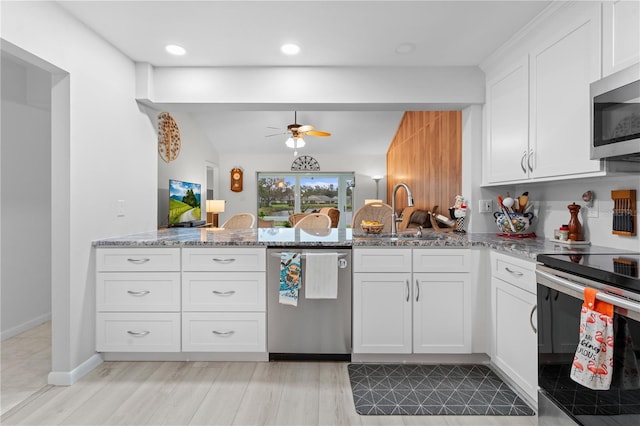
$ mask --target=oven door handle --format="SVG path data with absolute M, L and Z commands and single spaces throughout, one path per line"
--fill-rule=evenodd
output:
M 552 284 L 556 284 L 552 288 L 579 299 L 583 299 L 585 286 L 575 283 L 571 281 L 544 271 L 536 270 L 536 275 L 543 278 Z M 640 314 L 640 305 L 626 299 L 601 292 L 596 293 L 596 299 L 612 304 L 616 307 Z M 541 283 L 538 279 L 539 283 L 548 287 L 545 282 Z

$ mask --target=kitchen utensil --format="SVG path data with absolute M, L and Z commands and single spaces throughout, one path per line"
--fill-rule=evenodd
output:
M 508 196 L 505 199 L 504 197 L 503 204 L 504 206 L 508 211 L 513 212 L 512 206 L 513 207 L 515 203 L 515 200 L 512 198 Z
M 521 205 L 522 212 L 524 212 L 528 202 L 528 192 L 524 192 L 519 198 L 518 196 L 520 207 Z

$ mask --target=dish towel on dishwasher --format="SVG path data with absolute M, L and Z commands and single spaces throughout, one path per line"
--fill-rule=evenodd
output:
M 284 252 L 281 255 L 280 279 L 279 292 L 279 303 L 297 306 L 299 290 L 301 286 L 301 257 L 300 253 Z
M 338 253 L 312 253 L 306 252 L 305 279 L 305 297 L 308 299 L 316 298 L 317 299 L 336 299 L 338 288 Z

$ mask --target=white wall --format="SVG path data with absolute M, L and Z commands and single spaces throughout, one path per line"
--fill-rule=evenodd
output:
M 1 277 L 0 340 L 11 337 L 49 320 L 51 316 L 51 233 L 50 229 L 51 207 L 51 148 L 50 75 L 36 68 L 17 62 L 7 55 L 3 55 L 1 66 L 2 87 L 1 122 L 1 188 L 0 207 L 2 211 L 1 231 L 2 259 Z
M 206 188 L 205 167 L 207 162 L 215 164 L 219 163 L 219 155 L 215 148 L 189 114 L 182 112 L 170 112 L 179 127 L 181 140 L 181 151 L 179 157 L 168 164 L 158 156 L 158 207 L 157 212 L 158 226 L 168 226 L 169 198 L 169 179 L 176 179 L 194 183 L 200 183 L 202 187 L 202 220 L 206 219 L 206 207 L 204 201 L 206 197 Z M 151 118 L 157 126 L 157 111 Z
M 256 172 L 289 171 L 294 158 L 292 150 L 292 156 L 272 155 L 268 156 L 262 155 L 240 154 L 234 155 L 224 154 L 220 155 L 220 190 L 221 198 L 226 200 L 225 212 L 220 214 L 220 224 L 234 214 L 246 212 L 257 214 L 257 193 Z M 356 186 L 354 190 L 354 210 L 363 205 L 365 199 L 375 197 L 376 188 L 372 176 L 382 176 L 386 174 L 386 158 L 382 156 L 364 156 L 353 158 L 337 155 L 313 155 L 312 141 L 304 148 L 299 150 L 299 155 L 311 155 L 318 161 L 322 172 L 356 172 Z M 243 168 L 243 191 L 238 193 L 230 191 L 230 170 L 237 166 Z M 380 181 L 380 197 L 384 199 L 386 183 L 384 179 Z
M 141 112 L 135 101 L 135 67 L 131 61 L 52 2 L 2 2 L 2 39 L 41 62 L 69 74 L 56 80 L 52 100 L 52 137 L 54 144 L 52 168 L 54 180 L 62 182 L 53 190 L 53 242 L 54 250 L 53 271 L 53 345 L 51 381 L 72 382 L 78 378 L 83 364 L 95 358 L 95 261 L 91 247 L 92 241 L 110 236 L 155 230 L 157 226 L 157 156 L 155 132 L 146 115 Z M 118 200 L 125 200 L 125 216 L 117 217 L 116 211 Z M 67 105 L 68 111 L 56 110 L 59 104 Z

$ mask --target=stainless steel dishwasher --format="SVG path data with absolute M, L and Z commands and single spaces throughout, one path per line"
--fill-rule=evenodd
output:
M 352 344 L 351 339 L 352 276 L 351 261 L 351 248 L 336 248 L 280 247 L 267 249 L 267 344 L 270 360 L 285 359 L 314 360 L 318 359 L 335 360 L 350 360 Z M 306 299 L 304 282 L 305 262 L 305 253 L 338 253 L 338 293 L 336 299 Z M 298 299 L 298 306 L 279 304 L 280 266 L 281 252 L 302 252 L 302 284 Z

